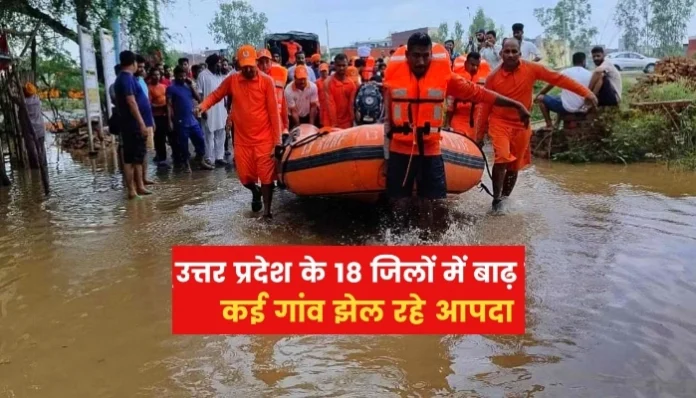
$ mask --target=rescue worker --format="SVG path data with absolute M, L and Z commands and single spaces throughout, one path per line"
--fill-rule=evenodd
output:
M 237 172 L 241 183 L 252 192 L 252 211 L 257 212 L 264 208 L 263 219 L 272 219 L 271 205 L 275 175 L 275 162 L 272 157 L 275 151 L 275 146 L 280 144 L 281 136 L 280 118 L 273 79 L 264 73 L 260 73 L 256 64 L 256 51 L 253 46 L 243 45 L 237 52 L 237 58 L 242 72 L 230 76 L 200 104 L 200 111 L 204 112 L 227 97 L 231 96 L 233 110 L 231 114 L 235 130 L 234 143 L 234 155 Z M 260 179 L 260 189 L 257 183 Z
M 530 141 L 532 133 L 530 126 L 519 122 L 515 113 L 497 106 L 483 105 L 476 121 L 477 141 L 482 142 L 486 127 L 494 149 L 495 157 L 492 174 L 493 194 L 494 198 L 492 205 L 494 211 L 500 211 L 504 199 L 510 196 L 517 180 L 518 172 L 531 163 Z M 514 38 L 508 38 L 503 43 L 502 64 L 486 78 L 485 88 L 509 97 L 524 104 L 524 109 L 530 109 L 532 105 L 532 96 L 535 82 L 539 80 L 570 91 L 584 98 L 586 105 L 597 106 L 597 98 L 588 88 L 575 81 L 536 62 L 521 59 L 520 42 Z
M 518 118 L 528 123 L 529 113 L 521 103 L 482 88 L 452 73 L 448 52 L 443 45 L 433 44 L 429 35 L 418 31 L 409 37 L 406 48 L 400 48 L 392 57 L 387 68 L 385 82 L 385 133 L 386 185 L 387 195 L 395 206 L 396 214 L 403 215 L 416 182 L 422 226 L 432 224 L 433 200 L 446 198 L 447 191 L 445 175 L 445 168 L 440 146 L 440 130 L 444 123 L 442 106 L 447 95 L 457 100 L 495 104 L 502 107 L 515 108 Z
M 329 65 L 325 63 L 321 63 L 319 67 L 319 77 L 316 82 L 317 89 L 319 94 L 319 111 L 320 115 L 319 119 L 321 127 L 326 127 L 330 125 L 329 107 L 328 100 L 327 96 L 325 91 L 324 84 L 329 77 Z
M 266 48 L 257 50 L 257 65 L 260 71 L 270 76 L 274 80 L 276 99 L 278 103 L 281 130 L 282 128 L 281 137 L 289 133 L 289 120 L 287 104 L 284 92 L 284 86 L 287 79 L 288 73 L 287 69 L 276 63 L 271 60 L 271 54 Z M 275 183 L 278 188 L 282 189 L 286 186 L 276 179 Z M 276 172 L 275 177 L 279 174 Z
M 282 133 L 287 133 L 289 130 L 289 121 L 287 105 L 284 93 L 285 81 L 286 83 L 288 73 L 287 69 L 278 64 L 272 62 L 270 52 L 266 49 L 259 49 L 257 52 L 257 65 L 260 71 L 268 75 L 273 79 L 279 112 L 280 122 Z
M 333 127 L 341 129 L 349 128 L 353 126 L 354 114 L 353 104 L 357 90 L 357 84 L 347 76 L 348 64 L 348 57 L 344 54 L 338 54 L 334 59 L 334 63 L 335 73 L 329 76 L 324 83 L 324 94 L 328 103 L 329 121 L 328 127 Z
M 315 77 L 319 78 L 320 72 L 319 68 L 322 62 L 321 61 L 321 55 L 317 53 L 314 53 L 310 58 L 310 65 Z
M 290 116 L 290 127 L 294 128 L 302 124 L 306 124 L 317 125 L 319 101 L 318 96 L 318 90 L 316 84 L 308 80 L 308 68 L 304 65 L 298 65 L 295 71 L 295 78 L 292 83 L 288 84 L 285 89 L 285 95 Z
M 358 67 L 359 66 L 355 66 L 355 63 L 360 64 L 357 59 L 353 66 L 348 66 L 346 69 L 346 76 L 355 83 L 356 87 L 359 87 L 362 83 L 362 81 L 360 75 L 360 71 Z
M 469 102 L 456 101 L 453 97 L 447 97 L 447 106 L 446 127 L 450 127 L 454 132 L 466 136 L 476 142 L 476 135 L 474 127 L 476 106 Z M 455 60 L 453 72 L 474 84 L 483 84 L 490 70 L 486 61 L 482 60 L 479 53 L 473 52 L 465 56 L 460 56 Z
M 302 46 L 298 43 L 291 39 L 287 41 L 280 42 L 286 49 L 288 53 L 288 65 L 295 65 L 296 61 L 296 54 L 302 51 Z

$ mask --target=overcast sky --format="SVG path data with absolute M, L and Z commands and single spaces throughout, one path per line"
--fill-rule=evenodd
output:
M 258 11 L 265 12 L 269 20 L 267 28 L 272 32 L 295 30 L 317 33 L 323 46 L 327 44 L 326 19 L 329 23 L 329 44 L 333 47 L 345 46 L 357 40 L 379 39 L 388 36 L 390 31 L 400 31 L 429 26 L 436 27 L 442 22 L 449 22 L 451 27 L 457 19 L 467 27 L 478 6 L 483 6 L 486 14 L 494 19 L 497 25 L 503 24 L 508 30 L 515 21 L 524 23 L 527 36 L 532 37 L 542 33 L 542 29 L 532 14 L 535 7 L 549 7 L 555 5 L 556 0 L 530 0 L 517 2 L 494 0 L 471 2 L 452 0 L 294 0 L 251 0 L 251 5 Z M 220 47 L 222 43 L 215 43 L 206 26 L 212 19 L 222 0 L 176 0 L 176 5 L 162 11 L 162 22 L 174 37 L 177 49 L 190 51 L 192 37 L 194 49 Z M 613 21 L 613 11 L 617 0 L 591 0 L 593 8 L 592 22 L 599 30 L 599 41 L 609 45 L 618 43 L 618 32 Z
M 456 19 L 461 21 L 467 30 L 471 17 L 479 6 L 483 6 L 487 15 L 495 20 L 497 25 L 502 24 L 509 30 L 514 22 L 525 23 L 525 36 L 534 37 L 542 33 L 542 29 L 533 15 L 533 8 L 553 6 L 557 0 L 531 0 L 515 2 L 503 0 L 494 0 L 471 2 L 452 0 L 282 0 L 250 0 L 251 5 L 258 11 L 266 13 L 269 20 L 267 28 L 270 32 L 282 32 L 296 30 L 319 34 L 321 44 L 326 45 L 328 40 L 331 47 L 347 46 L 355 41 L 386 38 L 390 31 L 400 31 L 423 27 L 436 27 L 442 22 L 448 22 L 451 30 Z M 202 50 L 207 47 L 213 49 L 227 47 L 222 43 L 216 43 L 207 27 L 223 0 L 174 0 L 174 5 L 161 10 L 162 23 L 174 38 L 170 45 L 181 51 Z M 617 47 L 620 33 L 613 20 L 616 0 L 590 0 L 592 7 L 592 23 L 599 31 L 597 43 L 612 47 Z M 689 25 L 688 35 L 696 35 L 696 18 L 692 18 Z M 329 41 L 326 26 L 327 19 L 329 26 Z

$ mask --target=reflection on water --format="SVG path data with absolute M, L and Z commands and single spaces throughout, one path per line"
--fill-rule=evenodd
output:
M 183 175 L 150 173 L 158 180 L 154 195 L 139 201 L 125 201 L 112 153 L 93 159 L 58 152 L 52 147 L 50 165 L 53 195 L 44 201 L 37 174 L 15 173 L 15 185 L 0 194 L 0 397 L 277 397 L 281 396 L 410 397 L 498 397 L 696 397 L 696 203 L 696 175 L 667 172 L 659 165 L 611 166 L 572 166 L 543 162 L 523 173 L 507 216 L 488 216 L 489 198 L 473 191 L 449 202 L 448 222 L 434 242 L 420 242 L 418 230 L 397 235 L 385 225 L 379 209 L 329 200 L 299 200 L 286 191 L 277 193 L 274 224 L 261 223 L 250 213 L 248 196 L 232 174 L 220 169 Z M 527 334 L 519 336 L 172 336 L 170 332 L 170 246 L 184 244 L 523 244 L 527 246 Z

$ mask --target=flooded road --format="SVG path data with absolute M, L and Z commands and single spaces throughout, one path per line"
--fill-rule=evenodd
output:
M 527 335 L 516 336 L 171 336 L 170 246 L 177 244 L 418 244 L 417 234 L 396 237 L 380 223 L 379 214 L 359 206 L 323 200 L 300 200 L 285 191 L 276 196 L 274 225 L 261 224 L 250 214 L 248 194 L 232 174 L 221 170 L 157 176 L 156 194 L 139 201 L 126 202 L 113 160 L 78 158 L 51 148 L 50 170 L 54 195 L 43 202 L 37 175 L 15 174 L 15 186 L 0 191 L 0 397 L 493 397 L 696 397 L 696 174 L 673 174 L 661 166 L 574 166 L 539 162 L 521 175 L 509 215 L 498 217 L 486 215 L 491 200 L 481 192 L 470 192 L 451 202 L 451 222 L 435 244 L 523 244 L 527 246 Z

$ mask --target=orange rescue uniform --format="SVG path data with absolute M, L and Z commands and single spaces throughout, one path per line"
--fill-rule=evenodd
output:
M 520 120 L 517 109 L 487 105 L 482 107 L 476 122 L 477 140 L 482 140 L 487 127 L 494 148 L 496 164 L 505 163 L 509 171 L 519 171 L 531 163 L 531 150 L 529 146 L 532 132 L 530 126 L 525 127 Z M 574 80 L 547 68 L 541 64 L 520 59 L 520 64 L 514 71 L 509 72 L 500 67 L 493 71 L 486 80 L 485 88 L 522 103 L 527 109 L 531 109 L 534 85 L 537 80 L 541 80 L 553 85 L 570 91 L 585 98 L 591 94 L 590 90 Z
M 423 156 L 441 156 L 440 139 L 440 129 L 444 123 L 445 98 L 451 97 L 457 100 L 493 104 L 497 98 L 496 94 L 466 80 L 452 72 L 448 54 L 443 45 L 433 44 L 431 65 L 425 75 L 418 80 L 410 71 L 405 55 L 406 47 L 400 47 L 393 55 L 387 67 L 385 86 L 385 107 L 388 111 L 388 122 L 391 139 L 389 151 L 407 155 L 418 155 L 417 136 L 413 130 L 423 130 Z M 429 131 L 425 131 L 429 126 Z
M 301 46 L 297 43 L 293 41 L 294 42 L 281 42 L 286 48 L 286 49 L 288 53 L 288 61 L 291 65 L 296 63 L 296 56 L 297 52 L 301 51 Z
M 375 61 L 374 57 L 370 56 L 365 59 L 365 66 L 361 74 L 361 77 L 364 82 L 369 82 L 374 74 L 375 62 Z
M 289 128 L 289 118 L 286 99 L 284 92 L 285 84 L 287 80 L 288 73 L 287 69 L 278 64 L 272 63 L 270 71 L 270 75 L 274 82 L 277 103 L 278 103 L 281 128 L 286 132 Z
M 474 126 L 475 115 L 471 113 L 481 109 L 470 102 L 465 102 L 456 100 L 452 97 L 447 97 L 447 112 L 452 114 L 450 126 L 455 132 L 466 136 L 473 140 L 476 140 L 476 134 Z M 468 81 L 474 84 L 479 84 L 483 83 L 490 72 L 490 67 L 485 60 L 481 60 L 477 73 L 473 77 L 465 68 L 466 56 L 460 56 L 455 60 L 453 72 Z
M 343 129 L 353 127 L 354 117 L 354 100 L 357 93 L 357 85 L 348 76 L 342 81 L 338 79 L 333 75 L 327 78 L 323 85 L 324 86 L 323 95 L 320 95 L 320 102 L 322 96 L 325 97 L 325 100 L 328 105 L 328 124 L 323 127 L 333 127 Z
M 271 77 L 259 71 L 254 79 L 246 79 L 241 72 L 230 76 L 224 80 L 222 84 L 204 100 L 200 107 L 201 111 L 205 111 L 228 95 L 232 96 L 231 116 L 235 130 L 234 158 L 238 176 L 243 185 L 255 184 L 260 180 L 263 185 L 272 184 L 275 179 L 275 163 L 272 157 L 275 147 L 280 141 L 281 129 L 279 112 L 274 83 Z
M 319 94 L 319 103 L 320 119 L 320 123 L 322 127 L 326 127 L 330 125 L 329 107 L 328 100 L 328 96 L 326 95 L 324 86 L 325 80 L 324 78 L 318 78 L 316 82 L 317 89 Z
M 356 86 L 360 86 L 361 82 L 360 74 L 358 68 L 354 66 L 348 66 L 346 70 L 346 76 L 356 84 Z

